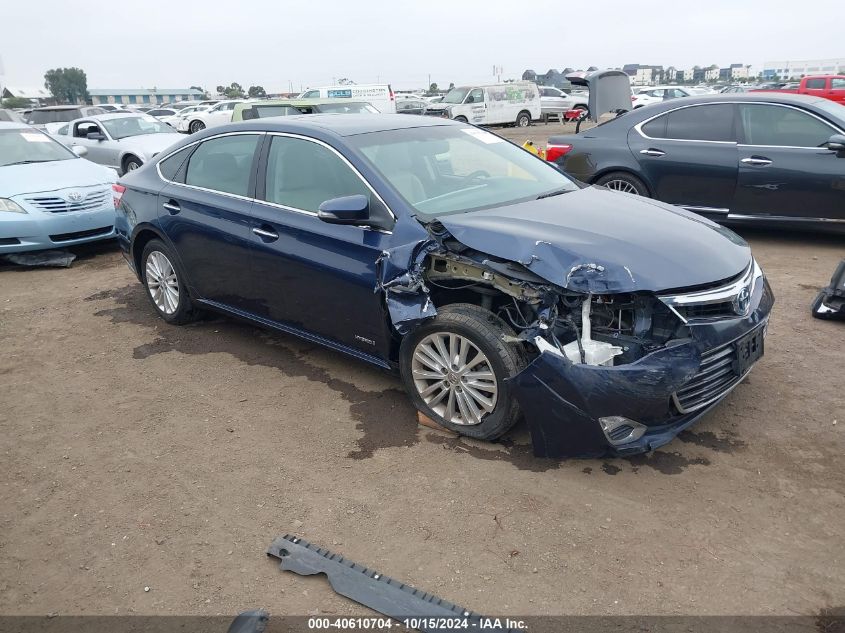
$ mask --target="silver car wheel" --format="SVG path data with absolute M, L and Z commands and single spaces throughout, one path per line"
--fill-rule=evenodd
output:
M 137 162 L 133 161 L 129 161 L 127 164 L 127 172 L 129 171 L 133 171 L 139 168 L 140 166 Z
M 469 339 L 455 333 L 441 332 L 426 336 L 416 346 L 413 353 L 412 374 L 415 387 L 423 400 L 435 413 L 448 422 L 458 425 L 479 425 L 484 415 L 492 412 L 496 406 L 498 391 L 496 377 L 491 363 L 484 353 Z
M 612 190 L 639 195 L 639 192 L 636 187 L 629 182 L 624 180 L 610 180 L 603 184 L 605 187 Z
M 169 315 L 174 313 L 179 308 L 179 287 L 176 272 L 170 260 L 160 251 L 153 251 L 148 254 L 145 268 L 148 291 L 156 306 L 163 312 Z

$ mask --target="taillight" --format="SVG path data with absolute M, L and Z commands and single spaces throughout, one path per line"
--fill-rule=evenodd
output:
M 562 144 L 558 145 L 548 144 L 546 150 L 546 160 L 550 162 L 554 162 L 558 159 L 566 154 L 574 148 L 571 144 Z
M 126 188 L 124 185 L 116 184 L 112 184 L 114 209 L 119 208 L 119 205 Z

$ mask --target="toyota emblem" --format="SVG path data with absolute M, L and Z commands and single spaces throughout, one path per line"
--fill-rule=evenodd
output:
M 84 199 L 84 195 L 80 192 L 74 191 L 67 194 L 67 200 L 70 202 L 79 202 Z
M 747 314 L 750 303 L 750 292 L 748 287 L 743 287 L 735 298 L 734 301 L 734 309 L 737 314 L 743 316 Z

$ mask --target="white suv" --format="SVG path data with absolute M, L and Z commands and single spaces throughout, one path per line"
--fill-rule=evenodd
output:
M 539 86 L 540 93 L 541 109 L 542 114 L 553 113 L 559 113 L 574 109 L 581 109 L 588 110 L 588 94 L 568 94 L 557 88 L 549 86 Z
M 235 105 L 245 100 L 226 100 L 219 102 L 207 110 L 193 112 L 184 120 L 187 121 L 187 132 L 194 133 L 207 128 L 226 124 L 231 122 L 233 112 Z

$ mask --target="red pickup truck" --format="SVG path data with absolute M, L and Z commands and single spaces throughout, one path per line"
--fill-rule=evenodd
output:
M 750 92 L 777 92 L 797 94 L 803 94 L 814 96 L 823 97 L 845 105 L 845 75 L 820 75 L 818 76 L 807 76 L 801 79 L 800 86 L 796 89 L 765 89 L 753 90 Z

